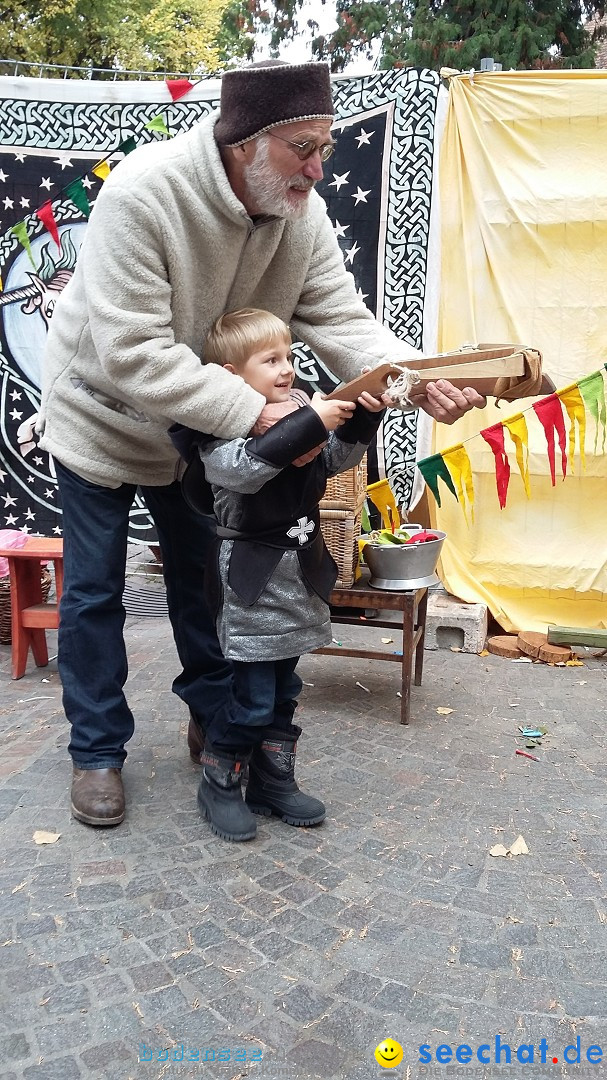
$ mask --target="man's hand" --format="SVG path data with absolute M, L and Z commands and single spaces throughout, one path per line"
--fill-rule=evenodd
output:
M 442 379 L 427 384 L 425 395 L 421 396 L 416 395 L 414 399 L 424 411 L 438 422 L 451 425 L 473 408 L 484 408 L 486 404 L 486 399 L 470 386 L 460 390 L 447 381 Z
M 308 452 L 295 459 L 292 464 L 298 467 L 302 467 L 310 462 L 319 455 L 327 444 L 323 442 Z
M 290 413 L 297 410 L 299 406 L 294 400 L 273 404 L 266 404 L 262 410 L 255 424 L 250 432 L 251 437 L 265 434 L 275 423 Z

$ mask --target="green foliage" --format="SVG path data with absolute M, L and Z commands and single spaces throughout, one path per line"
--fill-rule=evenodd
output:
M 605 32 L 588 27 L 586 20 L 594 14 L 604 15 L 607 5 L 605 0 L 469 0 L 337 0 L 337 29 L 330 35 L 313 37 L 313 52 L 316 57 L 328 61 L 333 71 L 341 71 L 352 57 L 361 54 L 371 55 L 371 47 L 381 41 L 381 68 L 407 65 L 439 69 L 444 66 L 458 69 L 479 68 L 481 58 L 491 56 L 505 68 L 593 67 L 596 37 Z M 231 0 L 224 21 L 230 23 L 234 32 L 248 35 L 252 53 L 252 35 L 263 27 L 269 31 L 270 55 L 277 55 L 281 42 L 293 37 L 302 0 L 279 0 L 273 5 L 267 0 Z
M 203 73 L 217 69 L 224 59 L 221 40 L 222 17 L 228 0 L 5 0 L 3 18 L 0 22 L 0 57 L 37 64 L 52 64 L 101 68 L 111 71 L 135 70 Z

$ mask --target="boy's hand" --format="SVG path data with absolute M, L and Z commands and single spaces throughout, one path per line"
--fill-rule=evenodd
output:
M 364 391 L 358 398 L 358 403 L 370 412 L 378 412 L 383 411 L 386 407 L 387 402 L 384 402 L 383 398 L 385 395 L 380 398 L 376 398 L 366 391 Z
M 332 431 L 343 424 L 349 419 L 353 412 L 355 407 L 354 403 L 337 399 L 329 400 L 317 391 L 313 396 L 311 402 L 311 406 L 317 413 L 328 431 Z

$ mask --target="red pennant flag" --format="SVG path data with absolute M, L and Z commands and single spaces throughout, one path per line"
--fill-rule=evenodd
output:
M 61 250 L 61 244 L 58 232 L 57 225 L 52 208 L 51 200 L 50 199 L 35 211 L 36 215 L 43 223 L 60 250 Z
M 567 465 L 566 446 L 566 434 L 561 402 L 557 395 L 553 393 L 532 405 L 544 429 L 546 436 L 550 466 L 552 486 L 555 486 L 555 453 L 554 432 L 556 429 L 562 460 L 561 464 L 563 478 L 565 478 Z
M 504 444 L 504 427 L 500 424 L 495 424 L 479 432 L 489 445 L 494 455 L 495 460 L 496 486 L 500 508 L 505 508 L 510 475 L 510 467 Z
M 165 82 L 173 101 L 176 101 L 185 95 L 193 88 L 194 84 L 188 79 L 166 79 Z

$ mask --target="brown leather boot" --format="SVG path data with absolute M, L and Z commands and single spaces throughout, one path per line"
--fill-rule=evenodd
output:
M 73 816 L 78 820 L 90 825 L 103 826 L 117 825 L 123 821 L 125 814 L 125 799 L 120 768 L 107 768 L 88 770 L 83 770 L 74 765 L 71 795 L 71 808 Z

